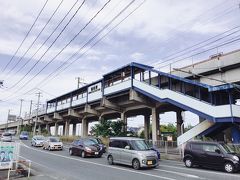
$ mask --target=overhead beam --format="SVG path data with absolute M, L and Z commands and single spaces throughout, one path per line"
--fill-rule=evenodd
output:
M 59 120 L 63 120 L 62 116 L 58 113 L 54 112 L 53 117 L 53 119 Z
M 94 109 L 92 109 L 90 105 L 85 105 L 84 112 L 85 116 L 87 114 L 92 114 L 93 115 L 98 116 L 101 114 L 99 112 Z
M 150 107 L 154 107 L 156 106 L 152 103 L 146 98 L 142 96 L 137 92 L 135 90 L 131 89 L 129 93 L 129 100 L 132 101 L 138 102 L 146 105 Z
M 101 101 L 101 106 L 109 109 L 112 110 L 119 112 L 123 112 L 125 110 L 122 108 L 116 104 L 111 102 L 107 99 L 105 98 L 107 97 L 103 97 Z
M 44 115 L 43 119 L 45 120 L 43 121 L 52 122 L 52 120 L 48 115 Z
M 81 118 L 82 116 L 73 109 L 68 109 L 68 116 L 76 117 L 77 118 Z

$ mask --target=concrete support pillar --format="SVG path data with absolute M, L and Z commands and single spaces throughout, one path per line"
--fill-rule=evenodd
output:
M 86 118 L 83 118 L 82 120 L 81 133 L 81 137 L 87 137 L 88 135 L 88 123 Z
M 64 133 L 65 131 L 64 135 L 66 136 L 70 136 L 69 135 L 70 121 L 68 120 L 66 120 L 65 125 L 65 126 L 64 130 L 65 128 Z
M 149 135 L 150 121 L 150 116 L 151 115 L 147 114 L 145 115 L 144 116 L 144 135 L 146 140 L 149 140 Z
M 127 132 L 127 117 L 125 112 L 122 112 L 121 115 L 121 119 L 124 123 L 123 132 Z
M 62 132 L 59 132 L 61 133 L 59 134 L 64 136 L 65 134 L 65 124 L 61 126 L 63 127 L 61 128 Z
M 177 124 L 177 136 L 179 136 L 183 133 L 182 132 L 181 128 L 184 129 L 183 124 L 182 111 L 178 111 L 176 112 Z
M 38 128 L 38 134 L 40 135 L 42 131 L 42 127 L 39 123 Z
M 50 133 L 50 128 L 49 124 L 46 124 L 45 128 L 47 131 L 49 135 Z
M 153 143 L 157 141 L 158 140 L 160 140 L 160 130 L 159 126 L 160 128 L 159 123 L 159 114 L 157 112 L 156 108 L 152 108 L 152 137 Z
M 76 124 L 73 124 L 72 135 L 75 136 L 76 134 Z
M 55 124 L 55 130 L 54 135 L 57 136 L 58 134 L 58 128 L 59 126 L 57 122 Z

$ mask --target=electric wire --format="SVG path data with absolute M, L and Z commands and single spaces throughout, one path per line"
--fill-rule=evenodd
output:
M 38 19 L 42 13 L 46 6 L 48 2 L 48 0 L 46 0 L 43 6 L 38 14 L 30 28 L 22 41 L 12 57 L 11 58 L 10 60 L 5 66 L 2 70 L 2 72 L 4 72 L 12 61 L 13 61 L 14 57 L 15 57 L 19 50 L 22 46 L 28 36 L 32 30 Z
M 47 49 L 42 55 L 34 64 L 23 77 L 19 80 L 13 85 L 10 87 L 8 88 L 11 89 L 20 83 L 36 66 L 42 59 L 50 49 L 55 43 L 67 27 L 70 23 L 72 20 L 76 15 L 81 8 L 85 2 L 85 0 L 83 0 L 83 2 L 81 4 L 70 19 L 69 20 L 67 23 L 58 35 L 50 45 Z
M 47 26 L 54 16 L 61 6 L 64 0 L 61 0 L 57 7 L 52 14 L 43 27 L 34 40 L 31 44 L 27 49 L 23 55 L 19 58 L 17 63 L 9 70 L 7 74 L 8 74 L 8 76 L 12 74 L 10 74 L 23 59 L 25 56 L 29 51 L 38 39 Z

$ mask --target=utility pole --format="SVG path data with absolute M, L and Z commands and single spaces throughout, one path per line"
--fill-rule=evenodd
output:
M 22 99 L 20 99 L 20 106 L 19 115 L 17 119 L 18 119 L 18 123 L 17 132 L 18 135 L 20 132 L 20 128 L 22 124 L 23 126 L 23 122 L 21 117 L 22 109 L 22 104 L 24 100 Z
M 7 121 L 5 129 L 6 132 L 8 127 L 8 123 L 10 112 L 10 108 L 8 111 Z
M 32 111 L 32 105 L 33 101 L 31 99 L 30 104 L 29 115 L 31 115 Z
M 79 77 L 74 78 L 77 80 L 77 89 L 81 88 L 80 87 L 80 85 L 86 85 L 88 83 L 85 83 L 83 78 Z
M 37 134 L 36 133 L 37 124 L 38 120 L 38 117 L 39 105 L 41 94 L 41 92 L 39 92 L 35 94 L 38 96 L 37 106 L 36 119 L 36 120 L 34 124 L 34 128 L 33 135 Z

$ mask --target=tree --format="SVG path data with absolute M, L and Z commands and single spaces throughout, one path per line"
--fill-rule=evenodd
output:
M 126 136 L 126 132 L 123 132 L 124 122 L 120 120 L 116 121 L 112 121 L 101 119 L 99 124 L 94 125 L 91 130 L 92 134 L 96 136 L 108 137 L 109 136 Z

